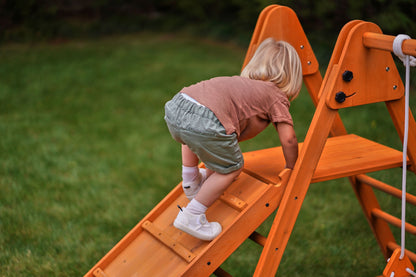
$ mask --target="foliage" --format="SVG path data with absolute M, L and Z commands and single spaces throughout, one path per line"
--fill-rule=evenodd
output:
M 96 36 L 104 34 L 133 32 L 147 30 L 186 30 L 196 34 L 210 35 L 218 38 L 239 41 L 247 44 L 260 11 L 265 7 L 271 4 L 279 4 L 288 6 L 295 10 L 309 35 L 317 39 L 336 36 L 343 25 L 353 19 L 359 19 L 372 21 L 380 25 L 385 32 L 393 34 L 406 33 L 414 37 L 416 36 L 416 23 L 415 19 L 416 7 L 412 0 L 398 0 L 394 1 L 378 0 L 339 0 L 335 1 L 329 0 L 316 1 L 304 0 L 283 0 L 279 1 L 263 0 L 235 0 L 227 1 L 205 0 L 196 1 L 192 0 L 96 0 L 86 1 L 78 0 L 66 1 L 62 0 L 58 1 L 45 0 L 41 1 L 29 0 L 5 0 L 0 2 L 0 41 L 27 41 L 85 36 Z

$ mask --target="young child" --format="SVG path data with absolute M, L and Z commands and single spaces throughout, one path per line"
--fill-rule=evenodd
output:
M 261 43 L 250 62 L 246 66 L 240 76 L 224 77 L 218 77 L 189 86 L 184 88 L 169 101 L 165 104 L 165 120 L 173 138 L 182 144 L 182 184 L 184 191 L 190 202 L 186 207 L 180 210 L 178 215 L 174 222 L 175 227 L 191 235 L 203 240 L 212 240 L 221 233 L 223 227 L 217 222 L 208 222 L 205 215 L 207 209 L 226 189 L 241 172 L 243 167 L 243 156 L 238 142 L 252 138 L 265 129 L 272 122 L 278 133 L 286 162 L 286 168 L 293 168 L 298 156 L 298 143 L 293 127 L 293 123 L 289 110 L 290 102 L 296 98 L 300 91 L 302 83 L 302 70 L 300 60 L 295 49 L 288 43 L 268 38 Z M 197 168 L 200 160 L 205 164 L 206 170 Z

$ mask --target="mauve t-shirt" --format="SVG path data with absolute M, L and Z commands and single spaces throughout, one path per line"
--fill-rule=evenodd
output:
M 234 76 L 230 77 L 218 77 L 203 81 L 182 89 L 181 92 L 191 97 L 201 104 L 210 109 L 216 116 L 225 128 L 227 134 L 231 134 L 235 132 L 239 141 L 247 140 L 255 136 L 265 129 L 272 122 L 276 128 L 278 122 L 284 122 L 293 126 L 293 121 L 289 112 L 290 102 L 282 91 L 273 83 L 268 81 L 254 80 L 239 76 Z

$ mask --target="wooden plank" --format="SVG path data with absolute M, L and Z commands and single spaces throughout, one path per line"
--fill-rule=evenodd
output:
M 154 238 L 154 236 L 146 231 L 144 231 L 134 240 L 117 256 L 111 261 L 107 267 L 103 269 L 108 276 L 113 277 L 124 277 L 133 276 L 137 277 L 158 276 L 180 276 L 181 272 L 189 263 L 166 246 L 159 240 Z
M 327 139 L 324 149 L 312 179 L 312 183 L 361 174 L 396 167 L 400 167 L 402 163 L 402 152 L 370 140 L 363 138 L 353 134 L 348 135 L 333 137 Z M 277 147 L 244 153 L 245 163 L 245 172 L 251 175 L 258 175 L 262 178 L 273 182 L 277 182 L 277 172 L 283 169 L 285 163 L 281 147 Z M 303 143 L 298 144 L 301 152 L 304 144 Z
M 319 162 L 313 178 L 313 182 L 317 182 L 339 178 L 391 168 L 400 167 L 402 163 L 402 152 L 367 139 L 352 134 L 345 136 L 341 136 L 328 139 L 326 146 Z
M 186 276 L 207 276 L 215 271 L 221 264 L 277 207 L 284 190 L 282 186 L 265 183 L 246 174 L 242 173 L 226 191 L 226 201 L 218 200 L 207 210 L 207 220 L 220 222 L 223 227 L 223 231 L 215 241 L 207 242 L 195 238 L 173 227 L 172 223 L 178 211 L 177 205 L 185 206 L 189 201 L 181 191 L 180 195 L 177 190 L 182 190 L 180 184 L 174 189 L 175 193 L 171 194 L 164 200 L 143 220 L 125 238 L 110 251 L 111 255 L 106 255 L 105 263 L 100 263 L 96 265 L 88 276 L 94 276 L 95 270 L 112 277 L 123 276 Z M 188 255 L 195 255 L 189 258 Z M 229 202 L 233 203 L 230 207 Z
M 247 203 L 230 193 L 226 191 L 220 196 L 220 198 L 223 202 L 228 204 L 231 207 L 239 211 L 242 211 L 246 206 L 247 208 Z
M 110 277 L 102 270 L 100 269 L 102 268 L 97 268 L 93 273 L 95 277 Z
M 324 86 L 328 84 L 327 79 L 328 81 L 329 74 L 326 74 L 323 80 L 319 70 L 314 74 L 304 76 L 304 83 L 315 106 L 317 106 L 319 99 L 325 88 Z M 363 21 L 357 20 L 353 20 L 346 24 L 342 29 L 339 35 L 329 63 L 328 70 L 334 65 L 338 63 L 343 50 L 344 45 L 350 31 L 353 27 L 362 22 Z M 331 136 L 335 136 L 346 135 L 347 132 L 341 119 L 338 113 L 337 114 L 330 132 Z
M 144 229 L 154 236 L 157 239 L 185 260 L 185 261 L 190 262 L 195 258 L 195 255 L 178 242 L 173 239 L 172 238 L 149 221 L 146 221 L 143 225 L 143 229 Z
M 265 184 L 243 173 L 244 178 L 238 178 L 235 183 L 242 183 L 240 186 L 231 188 L 231 192 L 236 196 L 240 190 L 239 187 L 241 187 L 241 198 L 249 205 L 241 212 L 228 224 L 223 224 L 223 232 L 215 239 L 199 254 L 197 259 L 194 259 L 181 276 L 208 276 L 212 273 L 244 242 L 279 205 L 282 196 L 286 185 L 281 183 L 275 185 Z M 223 213 L 224 209 L 227 205 L 221 201 L 217 201 L 210 208 L 216 211 L 215 214 L 220 217 Z M 244 191 L 247 184 L 249 189 L 254 188 L 257 190 L 248 194 Z M 244 196 L 250 197 L 247 200 Z
M 143 232 L 142 225 L 146 220 L 152 221 L 165 211 L 165 209 L 183 193 L 183 190 L 181 184 L 178 184 L 165 198 L 154 207 L 152 211 L 148 214 L 130 231 L 99 261 L 98 261 L 96 265 L 87 272 L 83 277 L 92 277 L 95 269 L 100 268 L 105 268 L 115 260 L 125 249 L 129 247 L 136 238 Z
M 288 183 L 272 225 L 254 274 L 253 276 L 263 277 L 264 276 L 273 276 L 275 275 L 294 226 L 302 204 L 307 192 L 315 169 L 325 146 L 325 139 L 327 138 L 336 115 L 337 111 L 328 109 L 322 99 L 319 103 L 315 114 L 312 120 L 310 128 L 305 138 L 304 147 L 300 152 L 299 159 L 296 163 Z M 327 78 L 331 83 L 333 78 Z

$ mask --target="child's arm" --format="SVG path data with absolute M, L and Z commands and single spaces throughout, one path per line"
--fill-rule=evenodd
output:
M 286 123 L 277 123 L 277 129 L 282 147 L 284 156 L 286 161 L 286 168 L 294 169 L 293 168 L 296 162 L 298 155 L 298 144 L 295 132 L 292 126 Z

